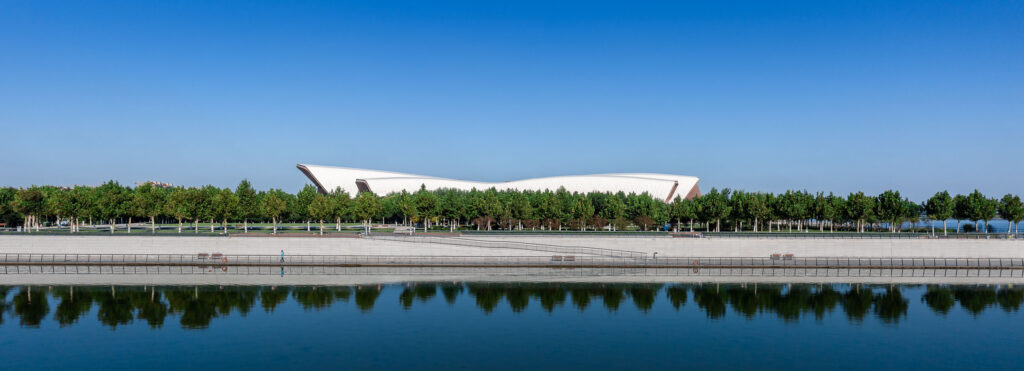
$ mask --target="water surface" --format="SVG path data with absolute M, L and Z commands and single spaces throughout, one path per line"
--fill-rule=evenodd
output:
M 0 355 L 6 369 L 49 368 L 126 368 L 179 369 L 190 367 L 255 368 L 339 367 L 350 368 L 480 368 L 519 369 L 698 367 L 729 368 L 941 368 L 1019 368 L 1024 290 L 1013 286 L 883 285 L 504 283 L 437 283 L 321 287 L 301 286 L 0 286 Z

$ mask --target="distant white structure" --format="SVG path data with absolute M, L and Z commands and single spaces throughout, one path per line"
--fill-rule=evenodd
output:
M 500 190 L 538 191 L 564 189 L 569 192 L 590 193 L 588 192 L 633 193 L 640 194 L 645 192 L 654 197 L 669 202 L 677 196 L 689 199 L 699 196 L 698 178 L 690 176 L 646 173 L 631 173 L 546 177 L 504 182 L 480 182 L 449 179 L 393 172 L 318 165 L 298 164 L 297 168 L 305 174 L 317 187 L 319 192 L 324 193 L 340 188 L 351 195 L 369 191 L 381 196 L 402 191 L 413 193 L 425 186 L 427 190 L 450 189 L 469 190 L 473 189 L 482 190 L 493 188 Z

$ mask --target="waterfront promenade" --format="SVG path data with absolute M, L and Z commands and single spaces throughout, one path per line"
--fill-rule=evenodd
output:
M 283 249 L 287 256 L 318 255 L 401 256 L 441 257 L 446 256 L 477 257 L 542 257 L 554 254 L 575 256 L 649 258 L 725 257 L 738 258 L 764 258 L 776 254 L 807 258 L 1024 258 L 1024 240 L 1014 239 L 975 240 L 908 238 L 757 238 L 742 237 L 675 238 L 664 235 L 653 237 L 648 236 L 514 235 L 472 235 L 453 237 L 403 237 L 387 235 L 358 238 L 286 237 L 203 237 L 181 236 L 96 236 L 0 235 L 0 254 L 182 254 L 219 253 L 227 255 L 255 255 L 278 256 Z

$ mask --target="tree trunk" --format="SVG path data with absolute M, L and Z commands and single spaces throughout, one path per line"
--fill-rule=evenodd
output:
M 244 232 L 245 233 L 247 234 L 248 233 L 248 229 L 247 218 L 243 218 Z
M 715 232 L 720 232 L 720 219 L 716 219 L 716 225 Z
M 324 230 L 323 219 L 320 219 L 319 222 L 319 233 L 322 237 L 324 233 Z
M 195 219 L 194 222 L 194 233 L 197 234 L 198 234 L 198 227 L 199 219 Z
M 212 233 L 215 232 L 214 225 L 214 220 L 212 217 L 209 224 L 210 228 L 210 232 Z
M 228 227 L 227 220 L 225 219 L 223 219 L 223 230 L 226 235 L 228 232 Z
M 947 235 L 946 220 L 943 220 L 943 228 L 944 236 L 948 236 Z
M 152 233 L 156 234 L 155 233 L 156 229 L 155 221 L 155 217 L 153 216 L 150 217 L 151 221 L 151 227 Z
M 131 232 L 132 217 L 130 215 L 129 217 L 127 227 L 127 231 L 129 235 Z
M 109 225 L 111 234 L 114 234 L 115 230 L 114 219 L 110 219 L 109 222 L 110 223 Z
M 272 217 L 273 230 L 273 234 L 276 235 L 277 233 L 277 221 L 276 216 L 274 217 Z
M 307 232 L 311 231 L 310 220 L 307 219 L 306 222 L 307 220 Z

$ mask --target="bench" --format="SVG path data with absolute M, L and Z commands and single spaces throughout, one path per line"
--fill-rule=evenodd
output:
M 198 253 L 197 258 L 202 260 L 203 259 L 207 259 L 209 255 L 208 253 Z
M 575 256 L 565 256 L 563 259 L 563 261 L 568 262 L 574 262 L 575 260 Z
M 551 261 L 554 262 L 558 262 L 562 261 L 562 256 L 558 255 L 555 255 L 551 257 Z

